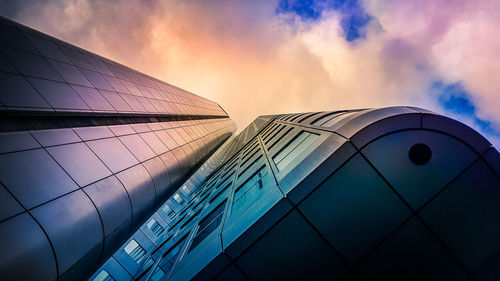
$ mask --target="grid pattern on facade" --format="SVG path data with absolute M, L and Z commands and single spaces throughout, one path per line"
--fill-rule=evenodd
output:
M 194 193 L 169 225 L 162 241 L 150 245 L 148 260 L 154 261 L 122 276 L 123 280 L 134 278 L 145 280 L 159 267 L 165 272 L 164 280 L 209 279 L 218 280 L 335 279 L 350 278 L 358 280 L 431 280 L 464 280 L 472 277 L 482 281 L 499 275 L 497 268 L 500 248 L 498 224 L 493 223 L 500 214 L 496 197 L 500 188 L 500 155 L 487 142 L 467 136 L 468 145 L 458 137 L 450 137 L 450 128 L 463 125 L 451 123 L 439 129 L 426 127 L 426 120 L 435 117 L 412 108 L 395 108 L 377 111 L 329 112 L 278 116 L 256 136 L 248 141 Z M 367 121 L 366 116 L 392 124 L 403 124 L 413 129 L 398 130 L 369 142 L 354 133 Z M 408 150 L 416 140 L 430 144 L 434 154 L 427 165 L 415 165 L 408 157 Z M 200 228 L 214 213 L 218 213 L 220 206 L 224 206 L 222 221 L 199 238 Z M 274 159 L 285 158 L 293 152 L 293 157 L 279 170 Z M 272 147 L 264 139 L 281 137 L 281 141 Z M 271 213 L 274 221 L 260 224 L 258 220 Z M 315 135 L 309 145 L 300 146 L 308 136 L 304 132 Z M 404 170 L 424 175 L 418 179 L 405 174 Z M 386 121 L 399 114 L 407 121 Z M 188 219 L 190 228 L 179 227 Z M 481 233 L 472 230 L 474 226 L 482 229 Z M 257 146 L 260 153 L 254 155 Z M 115 255 L 115 262 L 121 258 Z
M 0 219 L 0 226 L 6 227 L 3 234 L 28 227 L 33 239 L 45 246 L 38 251 L 47 254 L 46 263 L 41 271 L 53 277 L 73 271 L 89 255 L 97 255 L 96 264 L 100 256 L 104 259 L 112 254 L 119 241 L 123 241 L 127 233 L 132 233 L 157 205 L 161 204 L 180 182 L 229 136 L 234 129 L 234 123 L 228 119 L 206 119 L 198 120 L 77 128 L 0 133 L 0 141 L 3 145 L 0 150 L 0 180 L 4 206 L 10 206 Z M 164 229 L 156 224 L 153 233 L 160 237 Z M 15 253 L 17 244 L 13 243 L 4 251 Z M 65 235 L 61 236 L 59 231 L 64 231 Z
M 152 242 L 164 237 L 167 225 L 160 217 L 150 218 L 151 214 L 173 193 L 180 202 L 186 203 L 193 192 L 193 185 L 203 178 L 203 172 L 212 169 L 202 164 L 236 131 L 235 124 L 218 104 L 214 102 L 7 19 L 0 17 L 0 116 L 0 235 L 3 257 L 0 262 L 0 270 L 4 279 L 71 280 L 88 276 L 126 241 L 125 253 L 137 266 L 146 260 L 147 251 L 142 240 L 128 239 L 140 227 L 147 228 Z M 110 271 L 101 272 L 96 280 L 115 280 Z M 151 279 L 161 278 L 163 270 L 151 271 Z M 177 210 L 172 209 L 170 215 L 174 218 Z
M 220 106 L 216 103 L 102 57 L 19 24 L 0 17 L 0 82 L 3 88 L 0 98 L 0 109 L 15 110 L 53 112 L 67 114 L 71 112 L 82 112 L 106 114 L 124 113 L 205 116 L 227 116 Z

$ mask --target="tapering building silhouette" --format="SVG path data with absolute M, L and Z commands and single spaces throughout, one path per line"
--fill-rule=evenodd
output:
M 3 18 L 0 22 L 0 74 L 2 118 L 0 124 L 0 247 L 0 279 L 5 280 L 435 280 L 500 280 L 500 157 L 498 151 L 481 135 L 460 122 L 420 108 L 406 107 L 315 112 L 260 116 L 236 136 L 234 124 L 220 106 L 215 103 Z
M 0 26 L 0 243 L 2 254 L 0 260 L 0 280 L 70 280 L 88 277 L 104 261 L 179 187 L 235 130 L 235 125 L 218 104 L 79 48 L 5 19 L 0 19 Z

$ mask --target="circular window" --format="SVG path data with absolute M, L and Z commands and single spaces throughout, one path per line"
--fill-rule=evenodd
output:
M 432 152 L 430 148 L 425 144 L 419 143 L 412 146 L 409 151 L 409 157 L 412 162 L 417 165 L 423 165 L 430 161 L 430 160 L 432 156 Z

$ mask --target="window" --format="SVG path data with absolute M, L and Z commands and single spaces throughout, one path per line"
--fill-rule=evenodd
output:
M 297 123 L 301 123 L 305 120 L 313 116 L 322 113 L 320 112 L 315 112 L 317 113 L 312 113 L 307 115 L 303 117 L 299 120 L 298 119 Z
M 353 114 L 358 112 L 359 111 L 341 112 L 335 111 L 337 112 L 332 112 L 321 117 L 313 121 L 311 124 L 312 125 L 327 127 L 329 127 L 333 125 L 339 121 Z
M 140 263 L 140 262 L 144 257 L 146 255 L 146 251 L 138 244 L 136 240 L 131 240 L 124 249 L 125 251 L 135 262 Z
M 181 229 L 185 228 L 188 225 L 193 221 L 193 219 L 197 217 L 201 211 L 202 210 L 198 210 L 196 213 L 196 214 L 190 216 L 190 217 L 181 227 Z
M 359 111 L 351 111 L 353 112 L 348 112 L 337 116 L 329 120 L 322 124 L 322 126 L 326 127 L 330 127 L 347 117 L 352 115 L 358 112 Z
M 311 125 L 315 125 L 320 126 L 325 122 L 330 119 L 335 117 L 344 112 L 334 111 L 336 112 L 331 112 L 324 115 L 320 117 L 315 119 L 315 120 L 311 122 Z
M 277 126 L 277 123 L 274 123 L 268 126 L 267 127 L 267 128 L 261 131 L 261 135 L 265 136 L 266 135 Z
M 199 244 L 215 230 L 221 224 L 223 216 L 223 212 L 227 201 L 226 200 L 220 204 L 212 211 L 199 222 L 198 229 L 191 245 L 189 251 L 193 249 Z
M 240 167 L 242 167 L 247 164 L 248 161 L 257 154 L 260 150 L 258 149 L 251 155 L 249 155 L 251 156 L 247 158 L 241 163 Z M 241 173 L 240 174 L 241 176 Z
M 241 171 L 238 176 L 238 179 L 246 172 L 249 170 L 251 170 L 255 164 L 259 162 L 262 158 L 262 155 L 261 155 L 258 157 L 250 164 Z
M 185 201 L 177 192 L 173 197 L 175 201 L 177 201 L 181 207 L 182 206 L 183 206 L 185 202 Z
M 301 113 L 303 114 L 298 114 L 294 116 L 294 117 L 289 120 L 286 121 L 291 122 L 292 122 L 298 118 L 306 114 L 307 113 Z
M 255 185 L 257 185 L 260 190 L 263 186 L 262 178 L 265 174 L 265 166 L 263 166 L 259 169 L 242 184 L 235 190 L 235 194 L 234 195 L 235 201 L 239 199 L 246 191 Z
M 284 120 L 293 114 L 284 114 L 282 115 L 277 119 Z
M 223 182 L 230 178 L 234 175 L 235 171 L 230 172 L 232 173 L 228 173 L 224 175 L 223 179 L 221 179 L 221 182 Z
M 303 131 L 298 134 L 273 157 L 273 160 L 278 168 L 278 172 L 282 170 L 306 148 L 315 141 L 318 136 L 319 135 Z
M 254 141 L 252 144 L 247 147 L 242 155 L 243 155 L 242 158 L 244 158 L 254 150 L 258 145 L 258 143 Z
M 169 205 L 165 204 L 162 209 L 167 215 L 169 218 L 173 219 L 175 216 L 175 212 Z
M 175 261 L 175 260 L 180 253 L 180 251 L 183 247 L 186 241 L 186 239 L 189 233 L 188 233 L 179 240 L 166 251 L 162 256 L 163 258 L 172 263 L 176 262 Z
M 149 280 L 152 281 L 158 281 L 162 279 L 162 278 L 165 274 L 165 272 L 159 267 L 157 267 L 154 271 L 154 272 L 151 276 Z
M 279 125 L 276 123 L 275 122 L 276 126 L 273 129 L 268 131 L 264 136 L 263 139 L 265 141 L 265 145 L 266 144 L 271 140 L 273 135 L 275 135 L 279 134 L 285 127 L 284 125 Z M 273 133 L 277 130 L 276 134 Z
M 218 191 L 218 193 L 209 200 L 209 204 L 213 203 L 226 189 L 227 191 L 227 188 L 231 186 L 232 182 L 231 180 L 230 182 Z
M 253 211 L 258 211 L 258 207 L 256 210 L 250 206 L 255 203 L 265 195 L 266 189 L 274 184 L 274 182 L 267 172 L 262 171 L 256 175 L 256 176 L 253 180 L 237 191 L 239 192 L 235 195 L 231 211 L 231 216 L 237 217 L 248 210 L 253 209 Z
M 269 146 L 268 151 L 269 151 L 278 143 L 293 130 L 293 128 L 289 128 L 288 130 Z M 278 135 L 279 131 L 278 133 L 274 135 L 268 140 L 269 142 L 277 135 Z M 283 128 L 285 128 L 284 126 Z M 280 130 L 281 132 L 281 129 Z
M 188 187 L 184 185 L 181 189 L 182 193 L 183 192 L 188 198 L 189 196 L 192 192 L 191 191 Z
M 151 219 L 147 224 L 147 226 L 156 237 L 158 237 L 163 233 L 164 229 L 155 219 Z
M 225 170 L 227 174 L 227 171 L 231 171 L 237 164 L 237 161 L 232 161 L 234 162 L 230 164 L 231 166 Z M 226 167 L 228 166 L 230 165 L 226 165 Z
M 92 280 L 95 281 L 113 281 L 115 280 L 107 271 L 103 270 Z

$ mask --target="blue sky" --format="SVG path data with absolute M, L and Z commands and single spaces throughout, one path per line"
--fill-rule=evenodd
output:
M 498 0 L 421 0 L 417 1 L 389 0 L 378 1 L 350 0 L 331 1 L 323 0 L 280 0 L 276 1 L 258 0 L 199 0 L 139 1 L 111 0 L 49 0 L 30 0 L 6 1 L 5 9 L 0 9 L 0 14 L 87 49 L 192 92 L 219 102 L 240 127 L 244 127 L 257 116 L 267 114 L 407 105 L 425 108 L 453 117 L 479 130 L 492 141 L 499 145 L 500 95 L 500 38 L 497 33 L 500 22 L 500 5 Z
M 497 137 L 500 136 L 500 132 L 495 129 L 492 122 L 481 118 L 478 116 L 477 107 L 472 100 L 472 96 L 471 93 L 467 92 L 461 83 L 446 84 L 441 81 L 437 81 L 432 84 L 430 91 L 435 95 L 440 106 L 444 109 L 446 113 L 465 118 L 470 119 L 475 127 L 480 129 L 484 133 L 488 135 Z
M 326 10 L 332 10 L 341 14 L 341 27 L 343 36 L 349 43 L 366 37 L 366 33 L 365 28 L 369 22 L 373 19 L 363 8 L 357 0 L 338 0 L 334 1 L 320 0 L 300 0 L 296 1 L 292 0 L 281 0 L 276 11 L 278 13 L 296 13 L 303 21 L 314 21 L 321 20 L 322 12 Z
M 368 14 L 358 0 L 337 0 L 333 1 L 321 0 L 280 0 L 276 13 L 293 13 L 300 17 L 301 20 L 307 22 L 314 22 L 321 21 L 323 12 L 328 11 L 336 12 L 341 16 L 340 25 L 343 37 L 347 42 L 354 43 L 360 40 L 366 39 L 366 28 L 369 23 L 376 20 L 372 15 Z M 474 93 L 465 90 L 464 85 L 460 82 L 446 84 L 437 77 L 435 77 L 435 82 L 431 82 L 428 94 L 438 105 L 447 114 L 455 116 L 463 120 L 483 133 L 489 136 L 499 137 L 500 133 L 495 127 L 493 122 L 479 117 L 477 105 L 473 101 Z

